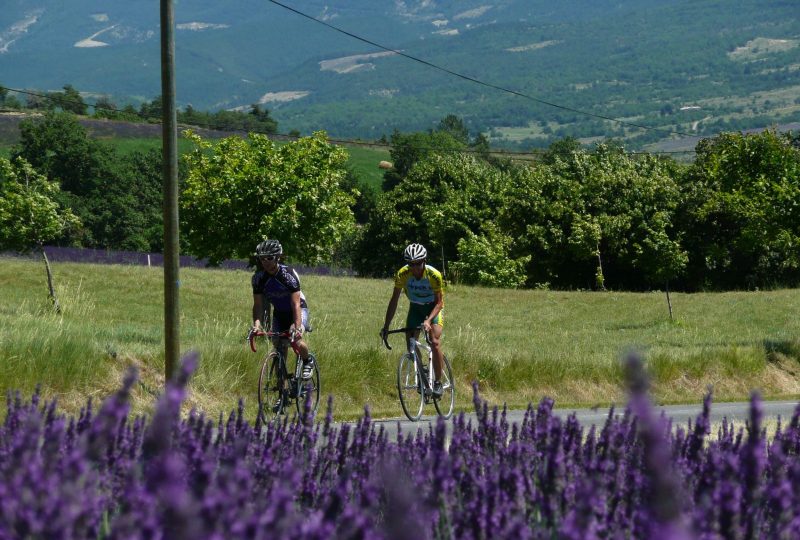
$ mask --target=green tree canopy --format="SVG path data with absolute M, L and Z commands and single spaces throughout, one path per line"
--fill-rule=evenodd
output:
M 12 151 L 12 157 L 21 156 L 36 169 L 50 179 L 59 181 L 62 189 L 80 195 L 87 193 L 92 190 L 96 172 L 107 155 L 107 149 L 89 137 L 86 130 L 72 113 L 48 111 L 43 117 L 25 119 L 20 124 L 20 142 Z
M 421 132 L 405 134 L 396 131 L 391 137 L 391 148 L 390 153 L 392 160 L 393 168 L 386 171 L 382 185 L 383 191 L 389 191 L 402 181 L 416 163 L 435 153 L 445 153 L 450 152 L 455 153 L 466 148 L 467 144 L 454 137 L 451 133 L 444 131 L 434 131 L 429 133 Z
M 63 87 L 63 92 L 52 94 L 56 101 L 57 106 L 66 111 L 79 115 L 87 115 L 88 107 L 79 92 L 71 85 L 68 84 Z
M 61 236 L 66 230 L 79 224 L 78 218 L 68 209 L 61 206 L 57 200 L 59 184 L 38 173 L 23 158 L 17 158 L 13 162 L 0 157 L 0 250 L 11 250 L 21 252 L 27 252 Z
M 60 183 L 62 191 L 58 199 L 70 206 L 81 219 L 84 228 L 73 232 L 68 240 L 89 247 L 145 251 L 158 249 L 162 246 L 161 177 L 161 150 L 148 153 L 136 152 L 121 158 L 112 148 L 92 139 L 73 114 L 52 111 L 40 118 L 26 120 L 20 123 L 21 141 L 11 154 L 23 158 L 42 174 Z
M 11 250 L 21 252 L 27 252 L 35 248 L 39 250 L 45 263 L 50 297 L 57 312 L 60 308 L 53 284 L 53 278 L 49 263 L 44 250 L 44 244 L 64 234 L 68 229 L 77 227 L 81 221 L 67 208 L 63 208 L 56 200 L 59 190 L 58 184 L 37 173 L 23 158 L 17 158 L 12 162 L 4 158 L 0 158 L 0 250 Z
M 345 177 L 347 156 L 342 148 L 328 143 L 326 135 L 322 132 L 280 146 L 261 134 L 251 134 L 247 140 L 236 136 L 225 138 L 214 144 L 189 131 L 184 134 L 196 144 L 196 150 L 184 156 L 187 167 L 187 177 L 181 199 L 183 232 L 190 252 L 215 264 L 229 258 L 249 258 L 259 240 L 267 237 L 280 239 L 288 255 L 297 261 L 311 264 L 329 260 L 334 248 L 354 224 L 352 210 L 353 198 L 340 187 Z
M 680 274 L 687 263 L 687 256 L 680 243 L 677 230 L 673 225 L 680 194 L 677 183 L 671 174 L 671 163 L 652 156 L 631 156 L 614 144 L 599 144 L 594 152 L 573 151 L 566 162 L 556 158 L 553 166 L 554 172 L 579 185 L 581 206 L 573 216 L 567 237 L 567 243 L 578 258 L 594 259 L 603 266 L 602 273 L 619 286 L 638 288 L 657 285 Z
M 713 288 L 746 288 L 776 284 L 793 285 L 800 283 L 800 159 L 800 149 L 793 146 L 791 138 L 769 130 L 757 134 L 726 133 L 712 139 L 705 139 L 698 144 L 696 161 L 682 179 L 683 199 L 682 218 L 686 223 L 686 244 L 690 254 L 690 282 Z
M 356 259 L 356 269 L 363 275 L 388 275 L 399 265 L 403 249 L 408 243 L 417 242 L 425 244 L 431 254 L 429 258 L 436 263 L 442 253 L 447 261 L 456 261 L 458 254 L 458 242 L 470 232 L 478 234 L 494 219 L 506 196 L 508 179 L 502 171 L 472 155 L 448 152 L 443 154 L 433 154 L 416 164 L 395 188 L 381 195 L 369 222 L 365 227 Z
M 451 135 L 455 139 L 465 145 L 469 143 L 469 131 L 461 118 L 455 115 L 451 114 L 444 117 L 439 123 L 436 131 L 447 133 Z
M 510 251 L 513 242 L 512 238 L 502 232 L 492 223 L 487 228 L 485 234 L 479 236 L 471 232 L 459 240 L 457 245 L 459 260 L 451 265 L 452 273 L 458 276 L 459 281 L 487 286 L 507 288 L 517 288 L 523 286 L 527 280 L 526 265 L 531 261 L 531 255 L 527 255 L 517 258 L 512 258 Z

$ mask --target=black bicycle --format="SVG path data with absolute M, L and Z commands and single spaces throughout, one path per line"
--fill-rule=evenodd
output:
M 299 416 L 304 413 L 306 399 L 310 399 L 311 413 L 316 412 L 319 403 L 320 391 L 320 376 L 318 363 L 315 359 L 311 379 L 302 380 L 303 362 L 297 345 L 298 335 L 287 332 L 257 331 L 250 329 L 247 339 L 253 352 L 257 352 L 256 338 L 263 337 L 266 341 L 279 337 L 279 345 L 266 354 L 261 364 L 258 387 L 258 415 L 263 419 L 272 418 L 286 413 L 286 408 L 294 401 Z M 287 354 L 290 345 L 295 354 L 294 372 L 290 373 L 287 368 Z
M 455 394 L 454 383 L 451 366 L 447 356 L 443 355 L 442 377 L 440 381 L 442 385 L 442 396 L 436 396 L 433 392 L 434 376 L 432 362 L 432 350 L 430 346 L 430 337 L 421 326 L 416 328 L 404 328 L 387 331 L 383 338 L 385 346 L 391 350 L 387 338 L 388 334 L 411 332 L 411 336 L 407 343 L 407 351 L 399 359 L 397 371 L 397 387 L 400 400 L 405 415 L 412 421 L 417 421 L 421 416 L 425 405 L 432 401 L 438 414 L 445 418 L 450 418 L 454 412 Z M 418 341 L 414 336 L 417 330 L 422 330 L 425 337 L 425 343 Z M 421 350 L 425 350 L 427 355 L 422 354 Z

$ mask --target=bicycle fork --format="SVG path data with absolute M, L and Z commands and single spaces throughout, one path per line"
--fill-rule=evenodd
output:
M 408 349 L 414 359 L 416 383 L 418 387 L 423 394 L 425 403 L 428 403 L 432 393 L 433 383 L 431 368 L 432 368 L 432 359 L 430 349 L 425 348 L 429 355 L 427 367 L 423 364 L 423 360 L 420 356 L 421 352 L 419 348 L 423 346 L 414 338 L 409 338 Z

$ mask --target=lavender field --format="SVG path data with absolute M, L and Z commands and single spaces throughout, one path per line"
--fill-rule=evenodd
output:
M 800 536 L 800 497 L 793 488 L 800 480 L 800 411 L 768 441 L 761 424 L 761 400 L 754 394 L 748 428 L 735 430 L 726 422 L 710 438 L 711 395 L 707 396 L 703 414 L 686 426 L 673 427 L 650 411 L 640 360 L 628 359 L 631 400 L 623 414 L 610 414 L 604 426 L 584 428 L 572 416 L 563 422 L 553 414 L 549 398 L 529 408 L 522 424 L 509 425 L 502 411 L 490 410 L 475 391 L 476 423 L 457 417 L 448 438 L 443 420 L 430 430 L 401 434 L 394 441 L 371 423 L 368 411 L 356 424 L 333 425 L 330 412 L 321 423 L 310 417 L 291 422 L 248 425 L 241 406 L 226 419 L 211 420 L 193 412 L 181 414 L 187 383 L 197 364 L 196 356 L 185 357 L 181 373 L 161 398 L 152 417 L 129 417 L 128 397 L 136 375 L 131 371 L 120 389 L 95 412 L 90 401 L 78 417 L 61 416 L 55 402 L 41 403 L 39 397 L 8 396 L 6 417 L 0 429 L 0 538 L 502 538 L 796 538 Z
M 165 256 L 161 253 L 153 253 L 85 248 L 54 246 L 46 246 L 45 251 L 48 258 L 51 262 L 72 262 L 79 263 L 129 265 L 155 267 L 163 267 Z M 226 260 L 215 267 L 210 267 L 207 260 L 197 258 L 187 255 L 181 255 L 179 259 L 180 268 L 215 268 L 225 270 L 248 270 L 248 261 L 240 260 Z M 354 275 L 353 270 L 342 268 L 334 268 L 327 266 L 309 266 L 293 264 L 293 267 L 304 274 L 325 275 Z M 39 254 L 34 253 L 26 255 L 30 258 L 37 258 Z M 17 253 L 5 253 L 18 257 L 26 256 Z

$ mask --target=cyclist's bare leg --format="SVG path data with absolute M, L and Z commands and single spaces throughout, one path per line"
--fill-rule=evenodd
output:
M 309 348 L 305 341 L 301 337 L 296 343 L 300 352 L 300 357 L 304 360 L 308 359 L 309 353 Z
M 441 347 L 441 339 L 443 328 L 440 324 L 432 324 L 431 327 L 430 337 L 434 369 L 435 379 L 441 381 L 443 366 L 443 355 Z
M 278 354 L 278 353 L 282 354 L 285 360 L 288 349 L 288 342 L 281 338 L 275 337 L 271 339 L 273 347 L 271 352 Z M 283 390 L 284 382 L 282 378 L 280 378 L 281 384 L 280 390 Z

